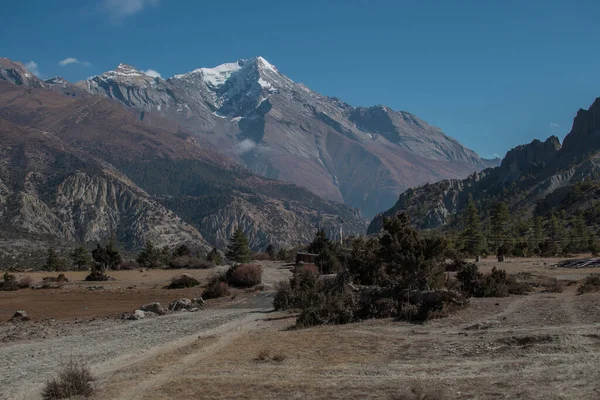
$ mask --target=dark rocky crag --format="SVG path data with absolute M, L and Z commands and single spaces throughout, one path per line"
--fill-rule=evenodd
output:
M 528 144 L 519 146 L 509 151 L 499 167 L 487 169 L 481 172 L 473 174 L 464 180 L 446 180 L 433 184 L 410 189 L 402 193 L 394 207 L 376 216 L 367 230 L 372 233 L 380 230 L 383 218 L 401 211 L 407 211 L 415 224 L 422 228 L 435 228 L 453 223 L 463 211 L 469 197 L 471 195 L 485 214 L 496 201 L 505 201 L 514 213 L 529 217 L 541 209 L 548 209 L 564 200 L 573 186 L 583 182 L 594 182 L 600 179 L 600 99 L 596 99 L 589 110 L 580 110 L 574 120 L 572 128 L 561 145 L 558 138 L 553 135 L 544 142 L 535 140 Z M 590 196 L 581 196 L 581 200 L 575 204 L 570 204 L 566 211 L 572 213 L 590 205 Z

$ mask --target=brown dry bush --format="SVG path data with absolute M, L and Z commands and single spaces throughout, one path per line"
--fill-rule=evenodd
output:
M 211 299 L 229 296 L 231 294 L 229 285 L 224 281 L 226 277 L 222 274 L 218 274 L 213 276 L 210 280 L 208 285 L 201 296 L 205 299 Z
M 15 291 L 20 289 L 19 285 L 16 279 L 16 276 L 8 273 L 7 271 L 3 276 L 2 280 L 0 282 L 0 291 Z
M 578 289 L 578 294 L 590 293 L 591 292 L 596 292 L 600 290 L 600 274 L 594 273 L 596 274 L 591 274 L 585 279 L 583 283 Z
M 18 283 L 19 288 L 28 288 L 32 286 L 33 284 L 33 277 L 29 276 L 24 276 L 26 277 L 21 278 Z
M 68 364 L 61 370 L 55 378 L 46 382 L 42 392 L 42 397 L 44 400 L 65 399 L 77 396 L 90 397 L 94 391 L 94 387 L 92 383 L 94 379 L 87 367 L 72 360 L 70 360 Z
M 260 284 L 262 281 L 262 268 L 260 265 L 252 264 L 241 264 L 234 266 L 230 267 L 226 274 L 226 280 L 229 285 L 236 287 L 245 288 L 254 286 Z
M 174 269 L 207 269 L 214 268 L 215 264 L 211 261 L 203 260 L 197 257 L 194 257 L 187 255 L 183 256 L 177 257 L 170 262 L 170 267 Z
M 256 358 L 255 359 L 256 361 L 265 362 L 272 361 L 279 362 L 283 362 L 287 357 L 286 355 L 281 352 L 277 352 L 273 353 L 268 349 L 262 349 L 258 354 Z
M 166 287 L 169 289 L 189 288 L 197 286 L 201 283 L 197 279 L 187 274 L 176 276 L 171 279 L 171 283 Z
M 544 291 L 546 292 L 553 293 L 560 293 L 564 292 L 565 284 L 559 280 L 555 278 L 552 278 L 547 281 L 543 282 L 542 285 L 545 289 Z

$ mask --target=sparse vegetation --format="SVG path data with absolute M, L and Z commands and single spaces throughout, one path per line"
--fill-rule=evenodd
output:
M 172 278 L 170 284 L 166 287 L 169 289 L 189 288 L 197 286 L 201 283 L 197 279 L 187 274 L 182 275 L 178 276 Z
M 88 397 L 92 395 L 94 391 L 93 383 L 94 379 L 91 373 L 87 367 L 71 359 L 65 367 L 60 371 L 56 377 L 46 382 L 42 392 L 42 398 L 45 400 L 52 400 L 73 398 L 77 396 Z
M 594 273 L 596 274 L 591 274 L 587 277 L 586 278 L 582 284 L 578 289 L 578 294 L 583 294 L 587 293 L 600 291 L 600 274 Z
M 86 276 L 85 280 L 88 281 L 107 281 L 111 279 L 111 277 L 107 275 L 104 271 L 99 268 L 93 268 L 91 272 Z
M 242 288 L 252 287 L 261 283 L 262 281 L 262 266 L 255 264 L 238 264 L 229 268 L 225 276 L 227 283 L 232 286 Z
M 218 248 L 213 248 L 208 254 L 206 258 L 207 261 L 210 262 L 215 265 L 222 265 L 223 263 L 223 259 L 220 252 L 216 249 Z
M 264 350 L 260 350 L 255 359 L 256 361 L 265 362 L 273 361 L 278 362 L 283 362 L 287 357 L 284 353 L 280 352 L 272 352 L 271 350 L 267 349 L 262 349 Z
M 229 296 L 231 294 L 229 285 L 225 282 L 225 278 L 224 274 L 217 274 L 211 278 L 207 287 L 201 296 L 205 299 L 211 299 Z
M 18 283 L 15 275 L 9 274 L 7 271 L 3 276 L 2 281 L 0 281 L 0 291 L 15 291 L 20 289 L 20 287 Z

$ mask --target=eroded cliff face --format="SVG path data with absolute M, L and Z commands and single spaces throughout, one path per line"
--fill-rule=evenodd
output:
M 121 244 L 128 248 L 138 248 L 148 241 L 160 246 L 186 243 L 197 248 L 207 249 L 208 245 L 200 233 L 172 212 L 154 200 L 108 164 L 87 157 L 52 134 L 28 128 L 20 127 L 0 119 L 0 139 L 3 143 L 0 154 L 0 229 L 8 232 L 13 231 L 15 235 L 45 237 L 72 242 L 98 242 L 114 234 Z
M 415 224 L 422 228 L 435 228 L 452 223 L 463 211 L 469 196 L 474 197 L 484 215 L 496 201 L 505 201 L 515 213 L 531 216 L 535 210 L 537 204 L 551 198 L 558 191 L 582 182 L 596 181 L 600 179 L 600 99 L 596 99 L 589 110 L 580 110 L 574 120 L 572 129 L 565 138 L 562 147 L 558 138 L 553 136 L 543 142 L 535 140 L 528 144 L 519 146 L 509 151 L 499 167 L 488 169 L 470 176 L 463 180 L 445 180 L 432 185 L 427 185 L 408 190 L 402 193 L 394 207 L 376 216 L 370 225 L 368 231 L 373 233 L 381 229 L 384 217 L 403 211 L 408 212 Z M 570 213 L 575 211 L 571 204 Z

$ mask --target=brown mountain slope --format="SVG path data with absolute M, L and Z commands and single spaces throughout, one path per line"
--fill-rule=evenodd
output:
M 125 247 L 132 248 L 141 246 L 148 240 L 161 246 L 182 243 L 206 249 L 208 244 L 196 229 L 185 223 L 171 211 L 156 202 L 108 163 L 98 160 L 70 146 L 54 134 L 32 128 L 19 126 L 0 118 L 0 214 L 0 229 L 14 237 L 30 237 L 60 239 L 68 241 L 91 242 L 102 240 L 113 233 Z
M 365 224 L 356 211 L 346 206 L 321 199 L 307 190 L 288 184 L 258 177 L 222 156 L 203 147 L 192 137 L 181 132 L 167 121 L 150 126 L 142 121 L 130 110 L 111 100 L 92 96 L 66 96 L 58 92 L 0 82 L 0 117 L 20 126 L 25 126 L 51 133 L 65 143 L 86 155 L 109 163 L 147 193 L 181 216 L 209 239 L 212 245 L 224 246 L 232 233 L 239 225 L 245 229 L 253 248 L 259 249 L 271 244 L 282 246 L 290 246 L 309 241 L 318 225 L 335 232 L 342 218 L 348 231 L 358 233 L 364 230 Z
M 205 146 L 210 146 L 263 176 L 294 183 L 330 200 L 341 201 L 360 209 L 365 216 L 370 217 L 393 204 L 398 193 L 412 186 L 447 178 L 460 178 L 498 162 L 483 159 L 435 127 L 407 112 L 392 110 L 385 106 L 353 107 L 335 98 L 323 96 L 288 78 L 261 56 L 211 68 L 203 68 L 166 79 L 152 78 L 128 65 L 121 64 L 116 69 L 76 84 L 82 90 L 114 99 L 133 109 L 150 125 L 160 120 L 159 116 L 175 122 Z

